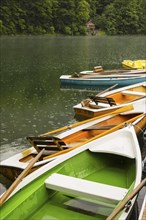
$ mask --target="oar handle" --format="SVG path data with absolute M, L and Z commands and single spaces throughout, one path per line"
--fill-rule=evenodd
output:
M 116 84 L 102 91 L 96 95 L 95 96 L 95 97 L 100 95 L 112 89 L 118 85 L 119 84 Z
M 113 220 L 115 216 L 116 217 L 119 213 L 120 211 L 124 209 L 126 204 L 132 199 L 136 196 L 136 195 L 142 188 L 146 183 L 146 177 L 131 193 L 125 198 L 119 206 L 120 207 L 116 207 L 118 208 L 116 209 L 112 212 L 110 216 L 107 216 L 109 217 L 105 220 Z
M 29 172 L 33 166 L 38 160 L 40 158 L 44 151 L 44 150 L 43 148 L 40 152 L 28 165 L 18 177 L 12 184 L 8 189 L 2 196 L 0 200 L 0 206 L 2 206 L 5 201 L 17 186 L 20 182 Z

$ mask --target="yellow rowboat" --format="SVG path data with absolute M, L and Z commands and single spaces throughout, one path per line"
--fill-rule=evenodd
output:
M 122 66 L 127 69 L 146 69 L 146 60 L 133 60 L 135 61 L 129 60 L 123 60 L 122 62 Z
M 80 147 L 86 143 L 91 141 L 94 139 L 98 138 L 121 128 L 127 123 L 131 123 L 134 125 L 137 135 L 146 125 L 146 116 L 143 114 L 128 114 L 128 115 L 121 113 L 131 108 L 131 105 L 112 112 L 112 113 L 102 116 L 90 119 L 67 126 L 61 128 L 53 131 L 48 132 L 40 136 L 34 137 L 27 137 L 28 141 L 30 142 L 33 147 L 30 148 L 5 160 L 0 163 L 0 173 L 12 180 L 14 180 L 27 166 L 30 161 L 43 149 L 45 150 L 39 161 L 35 163 L 29 173 L 30 173 L 47 163 L 51 162 L 56 159 L 62 156 L 62 154 L 66 153 L 78 147 Z
M 146 82 L 142 82 L 144 83 L 139 83 L 117 89 L 112 90 L 107 92 L 96 94 L 98 95 L 90 96 L 90 97 L 83 100 L 78 104 L 74 106 L 73 107 L 76 116 L 81 116 L 89 118 L 98 116 L 107 113 L 109 113 L 115 109 L 128 105 L 129 103 L 133 104 L 134 108 L 133 110 L 129 112 L 142 112 L 140 113 L 146 112 Z

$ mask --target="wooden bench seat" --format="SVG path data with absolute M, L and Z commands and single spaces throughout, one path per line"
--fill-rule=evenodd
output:
M 111 106 L 116 105 L 116 103 L 114 99 L 109 97 L 105 97 L 95 96 L 90 96 L 89 98 L 96 103 L 97 106 L 99 104 L 97 103 L 102 103 L 109 104 Z
M 57 191 L 61 191 L 62 192 L 70 195 L 74 195 L 79 197 L 83 197 L 91 200 L 98 201 L 107 202 L 107 201 L 114 204 L 117 204 L 117 202 L 123 199 L 127 193 L 128 190 L 125 188 L 118 187 L 95 182 L 78 178 L 64 175 L 56 173 L 53 174 L 45 180 L 46 189 L 47 188 L 52 189 Z
M 54 150 L 52 149 L 57 150 L 57 149 L 59 150 L 63 150 L 68 148 L 64 142 L 60 139 L 56 137 L 52 136 L 40 136 L 36 137 L 27 137 L 28 142 L 29 141 L 31 145 L 35 147 L 37 151 L 43 150 L 41 149 L 44 148 L 47 150 Z

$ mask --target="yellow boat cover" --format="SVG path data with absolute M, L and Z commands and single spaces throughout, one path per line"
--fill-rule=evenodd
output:
M 123 67 L 127 69 L 146 69 L 146 60 L 134 60 L 136 61 L 128 60 L 123 60 L 122 63 Z

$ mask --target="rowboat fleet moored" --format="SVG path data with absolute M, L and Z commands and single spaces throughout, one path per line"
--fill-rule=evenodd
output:
M 34 220 L 39 219 L 46 219 L 50 220 L 55 219 L 65 220 L 72 219 L 108 220 L 117 219 L 122 220 L 133 219 L 134 210 L 137 204 L 138 193 L 146 184 L 146 177 L 142 178 L 142 161 L 146 155 L 142 156 L 141 147 L 138 140 L 138 135 L 145 132 L 146 126 L 146 83 L 145 68 L 138 68 L 142 70 L 125 70 L 121 73 L 108 74 L 102 73 L 102 67 L 98 67 L 95 71 L 82 72 L 78 75 L 65 78 L 61 76 L 60 80 L 67 79 L 67 84 L 71 79 L 85 86 L 84 80 L 88 82 L 94 89 L 94 85 L 89 79 L 100 81 L 101 85 L 108 85 L 110 87 L 95 95 L 88 96 L 78 104 L 73 107 L 76 115 L 86 117 L 86 120 L 79 121 L 73 124 L 56 129 L 37 136 L 28 136 L 27 139 L 31 147 L 22 152 L 11 157 L 5 160 L 0 163 L 0 174 L 11 180 L 12 184 L 1 196 L 0 205 L 1 203 L 1 220 L 16 219 L 29 219 Z M 142 218 L 145 209 L 143 204 L 139 217 Z M 134 218 L 138 220 L 138 213 Z M 104 83 L 110 81 L 112 83 Z M 121 83 L 122 79 L 124 83 Z

